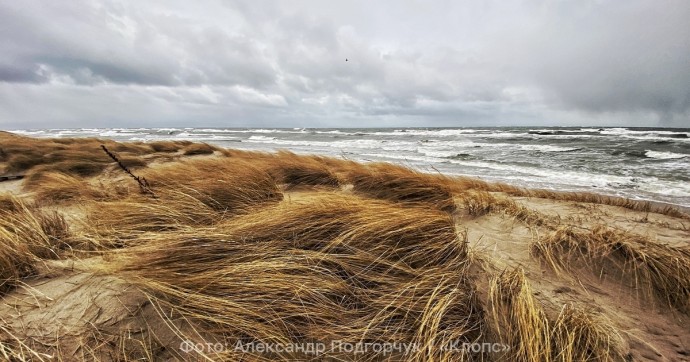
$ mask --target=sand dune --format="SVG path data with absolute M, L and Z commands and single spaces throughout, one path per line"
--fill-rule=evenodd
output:
M 281 360 L 554 361 L 677 361 L 690 360 L 690 214 L 662 205 L 596 195 L 530 190 L 468 178 L 419 173 L 400 166 L 294 154 L 247 152 L 185 142 L 123 143 L 91 139 L 33 139 L 0 132 L 0 172 L 27 177 L 0 183 L 0 357 L 12 360 L 238 360 L 261 361 Z M 136 181 L 100 149 L 103 144 L 140 182 Z

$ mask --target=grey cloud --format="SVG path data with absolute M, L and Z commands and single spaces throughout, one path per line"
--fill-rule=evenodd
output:
M 434 125 L 457 126 L 469 124 L 619 124 L 622 118 L 629 125 L 686 125 L 690 116 L 690 35 L 684 22 L 690 17 L 690 3 L 682 0 L 669 0 L 658 3 L 636 0 L 620 3 L 588 1 L 506 1 L 371 2 L 356 0 L 338 3 L 303 0 L 287 3 L 279 1 L 207 1 L 201 6 L 178 0 L 145 2 L 99 0 L 93 2 L 79 1 L 57 4 L 34 1 L 0 2 L 0 128 L 57 122 L 74 125 L 105 125 L 109 122 L 164 124 L 194 120 L 208 126 L 252 126 L 255 122 L 276 126 L 305 126 L 354 125 Z
M 536 30 L 530 34 L 526 53 L 522 54 L 521 62 L 535 64 L 525 72 L 533 75 L 535 82 L 555 96 L 564 106 L 593 112 L 638 111 L 653 111 L 662 114 L 687 114 L 690 108 L 690 34 L 687 30 L 687 20 L 690 16 L 690 3 L 683 1 L 667 1 L 661 2 L 632 1 L 617 4 L 607 3 L 593 3 L 585 9 L 578 9 L 571 4 L 555 3 L 547 9 Z

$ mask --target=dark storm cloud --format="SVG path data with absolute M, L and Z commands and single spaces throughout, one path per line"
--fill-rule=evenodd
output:
M 687 21 L 690 17 L 690 7 L 687 1 L 666 1 L 662 2 L 632 1 L 619 3 L 615 6 L 597 6 L 587 11 L 580 9 L 572 3 L 563 2 L 553 9 L 546 18 L 539 19 L 541 29 L 549 29 L 551 33 L 529 34 L 531 40 L 528 53 L 523 55 L 522 63 L 532 62 L 539 67 L 533 69 L 535 81 L 546 90 L 553 91 L 562 102 L 571 107 L 596 112 L 649 110 L 664 114 L 686 114 L 690 108 L 690 34 L 687 30 Z
M 0 3 L 0 127 L 151 125 L 271 126 L 355 126 L 517 124 L 586 125 L 593 124 L 689 126 L 690 106 L 690 34 L 685 23 L 690 16 L 690 3 L 681 0 L 610 2 L 588 1 L 494 1 L 382 2 L 258 1 L 150 2 L 86 0 L 61 3 L 32 1 Z

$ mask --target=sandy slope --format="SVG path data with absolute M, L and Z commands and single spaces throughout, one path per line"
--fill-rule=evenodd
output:
M 498 271 L 518 266 L 525 269 L 526 275 L 533 287 L 535 297 L 542 303 L 548 313 L 557 314 L 564 304 L 574 304 L 599 313 L 610 320 L 615 325 L 626 342 L 631 356 L 635 361 L 679 361 L 690 360 L 690 317 L 680 312 L 670 310 L 636 288 L 630 279 L 622 277 L 604 268 L 599 274 L 590 267 L 583 265 L 572 273 L 556 273 L 532 258 L 529 251 L 529 243 L 536 234 L 549 232 L 541 228 L 529 228 L 511 218 L 500 215 L 486 215 L 478 218 L 458 217 L 458 225 L 468 229 L 469 239 L 480 257 L 488 261 L 486 267 Z M 603 223 L 643 235 L 667 244 L 688 247 L 690 225 L 688 221 L 657 214 L 639 212 L 611 206 L 528 198 L 516 198 L 519 203 L 548 215 L 560 217 L 563 223 L 586 227 L 590 225 Z M 480 289 L 486 291 L 486 280 L 478 278 Z

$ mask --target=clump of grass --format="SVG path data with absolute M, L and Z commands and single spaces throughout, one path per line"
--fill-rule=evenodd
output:
M 209 155 L 214 153 L 217 149 L 217 148 L 208 144 L 204 143 L 194 143 L 184 147 L 183 154 L 187 156 L 198 155 Z
M 83 196 L 85 191 L 84 186 L 84 181 L 65 174 L 57 173 L 42 173 L 40 177 L 40 181 L 36 178 L 30 178 L 23 188 L 36 190 L 35 195 L 35 200 L 40 203 L 47 204 L 71 200 L 75 200 Z
M 152 150 L 156 152 L 167 153 L 173 153 L 177 152 L 185 146 L 188 146 L 192 143 L 188 141 L 157 141 L 148 143 Z
M 22 172 L 42 163 L 43 163 L 42 156 L 40 155 L 15 154 L 8 157 L 7 164 L 5 170 L 5 172 L 10 174 Z
M 505 209 L 499 199 L 490 193 L 483 191 L 467 191 L 458 196 L 459 200 L 467 214 L 471 216 L 478 217 L 503 209 Z
M 98 203 L 98 207 L 91 209 L 87 217 L 87 223 L 99 238 L 105 239 L 109 237 L 132 239 L 144 232 L 155 232 L 178 231 L 187 227 L 209 225 L 217 221 L 219 217 L 216 213 L 194 197 L 181 193 L 177 195 L 156 200 L 139 196 L 135 196 L 122 200 Z
M 326 193 L 304 200 L 299 200 L 262 209 L 229 221 L 221 226 L 227 235 L 236 235 L 249 242 L 281 241 L 302 249 L 347 251 L 353 249 L 365 249 L 376 255 L 401 258 L 401 262 L 413 267 L 436 265 L 447 263 L 460 263 L 467 257 L 466 240 L 457 237 L 452 218 L 446 214 L 437 210 L 426 208 L 409 208 L 393 207 L 390 203 L 365 200 L 361 198 L 333 193 Z
M 9 244 L 22 245 L 26 245 L 33 254 L 41 258 L 48 259 L 55 259 L 60 257 L 60 251 L 69 248 L 69 240 L 70 234 L 68 225 L 62 215 L 54 211 L 52 212 L 42 211 L 34 207 L 21 203 L 20 211 L 8 213 L 3 213 L 3 217 L 0 221 L 0 238 Z
M 63 217 L 58 213 L 41 211 L 29 205 L 18 199 L 12 199 L 12 208 L 0 210 L 0 293 L 9 290 L 21 279 L 34 273 L 35 262 L 40 259 L 54 259 L 60 257 L 61 250 L 67 246 L 70 235 L 69 228 Z
M 143 159 L 139 157 L 122 157 L 118 159 L 120 160 L 120 161 L 125 167 L 130 168 L 145 167 L 148 163 Z
M 501 212 L 513 217 L 529 226 L 555 225 L 560 221 L 547 216 L 538 211 L 530 209 L 524 206 L 519 204 L 513 200 L 505 197 L 500 197 L 485 191 L 477 191 L 471 190 L 460 193 L 456 198 L 467 214 L 475 217 L 479 217 L 487 214 Z
M 225 220 L 213 229 L 182 230 L 170 235 L 148 235 L 147 243 L 120 251 L 108 269 L 131 280 L 162 304 L 162 310 L 174 310 L 190 320 L 205 326 L 204 330 L 231 342 L 298 343 L 306 341 L 346 341 L 350 343 L 404 341 L 417 344 L 419 349 L 399 358 L 410 360 L 447 359 L 459 353 L 440 348 L 457 340 L 471 342 L 480 338 L 482 314 L 472 285 L 466 274 L 465 238 L 456 236 L 451 216 L 441 211 L 428 208 L 401 207 L 387 202 L 334 194 L 327 194 L 316 198 L 268 206 L 248 214 Z M 241 352 L 231 350 L 211 358 L 238 359 Z M 253 360 L 261 356 L 245 354 L 242 358 Z M 291 359 L 305 359 L 305 355 L 291 355 Z M 289 358 L 283 355 L 263 358 Z
M 339 187 L 340 181 L 338 178 L 325 163 L 320 162 L 318 158 L 307 156 L 299 156 L 287 151 L 280 151 L 273 157 L 264 159 L 261 163 L 267 170 L 275 178 L 278 183 L 285 184 L 289 187 L 306 186 L 322 186 Z
M 500 357 L 512 361 L 561 361 L 565 362 L 580 361 L 624 361 L 625 357 L 622 347 L 622 339 L 610 322 L 602 317 L 566 304 L 556 317 L 550 320 L 534 296 L 522 269 L 518 268 L 511 271 L 505 271 L 491 280 L 489 294 L 489 316 L 492 321 L 492 331 L 497 339 L 511 348 Z
M 507 344 L 510 348 L 509 354 L 510 360 L 519 361 L 550 361 L 552 348 L 549 324 L 545 314 L 533 296 L 532 291 L 526 280 L 522 269 L 516 269 L 512 271 L 506 271 L 491 280 L 489 294 L 490 315 L 493 322 L 493 329 L 496 336 L 501 343 Z
M 0 228 L 0 296 L 10 290 L 23 278 L 30 275 L 34 272 L 34 264 L 37 259 L 30 251 L 27 245 L 21 244 L 17 239 L 6 237 L 4 229 Z
M 139 157 L 158 152 L 150 146 L 142 143 L 123 143 L 107 140 L 100 140 L 92 138 L 78 138 L 35 139 L 4 133 L 0 137 L 0 145 L 2 143 L 3 161 L 7 162 L 6 173 L 18 174 L 31 171 L 38 172 L 61 172 L 83 177 L 89 177 L 101 173 L 112 161 L 99 149 L 102 143 L 115 152 L 120 152 L 126 155 L 125 159 L 134 166 L 139 166 L 143 161 Z
M 41 205 L 49 205 L 57 203 L 65 203 L 91 200 L 95 201 L 116 200 L 126 197 L 131 192 L 124 183 L 116 181 L 105 183 L 93 184 L 87 180 L 66 174 L 49 172 L 41 173 L 30 173 L 23 186 L 24 190 L 31 191 L 36 202 Z
M 453 198 L 453 190 L 450 186 L 450 180 L 443 176 L 420 173 L 404 167 L 383 163 L 376 163 L 352 170 L 346 178 L 353 186 L 355 192 L 371 197 L 398 202 L 416 204 L 429 204 L 442 210 L 451 212 L 455 210 L 455 204 Z
M 622 338 L 610 322 L 602 317 L 566 304 L 561 311 L 552 328 L 552 339 L 554 340 L 553 361 L 622 361 L 629 360 L 622 349 Z
M 90 161 L 71 161 L 62 161 L 43 166 L 42 167 L 41 172 L 58 172 L 84 177 L 88 177 L 96 175 L 102 172 L 107 167 L 107 163 L 101 163 Z
M 21 207 L 21 201 L 15 196 L 9 193 L 2 193 L 0 196 L 0 213 L 5 212 L 11 212 L 18 211 Z
M 606 266 L 615 268 L 624 274 L 631 274 L 635 283 L 645 285 L 661 300 L 671 306 L 690 312 L 690 250 L 686 247 L 676 247 L 652 241 L 645 237 L 599 225 L 589 230 L 578 230 L 572 227 L 563 227 L 556 230 L 551 234 L 534 242 L 531 246 L 532 255 L 540 258 L 556 271 L 562 271 L 569 268 L 572 261 L 580 260 L 600 268 Z
M 259 206 L 279 202 L 283 196 L 272 177 L 265 172 L 242 161 L 223 159 L 209 159 L 176 163 L 143 172 L 157 196 L 156 200 L 137 195 L 131 195 L 125 199 L 102 203 L 90 210 L 89 222 L 93 227 L 95 234 L 103 238 L 118 238 L 131 239 L 140 233 L 178 231 L 192 226 L 199 227 L 213 225 L 228 217 L 245 213 Z
M 232 214 L 241 212 L 255 205 L 276 202 L 282 200 L 283 196 L 274 179 L 268 173 L 246 161 L 231 159 L 201 159 L 171 164 L 158 168 L 147 170 L 143 173 L 153 189 L 159 190 L 162 198 L 166 192 L 173 198 L 183 193 L 195 198 L 213 210 Z

